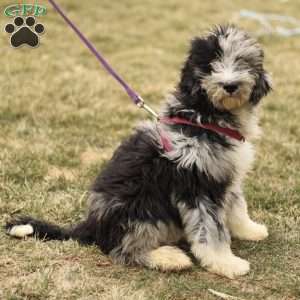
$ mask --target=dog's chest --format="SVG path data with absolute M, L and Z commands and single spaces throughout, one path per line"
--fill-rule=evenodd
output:
M 254 161 L 255 151 L 253 145 L 249 142 L 247 141 L 243 143 L 239 143 L 229 156 L 234 166 L 235 171 L 234 174 L 234 180 L 242 180 L 245 176 L 250 170 L 253 162 Z
M 213 178 L 218 181 L 222 181 L 222 179 L 230 177 L 234 180 L 243 178 L 250 168 L 254 157 L 254 150 L 252 145 L 248 142 L 241 142 L 235 141 L 233 145 L 229 147 L 225 147 L 219 144 L 202 141 L 192 138 L 187 138 L 183 136 L 173 136 L 172 142 L 173 146 L 172 151 L 166 153 L 165 156 L 178 164 L 178 167 L 186 169 L 191 169 L 196 166 L 199 171 L 205 173 L 208 177 Z

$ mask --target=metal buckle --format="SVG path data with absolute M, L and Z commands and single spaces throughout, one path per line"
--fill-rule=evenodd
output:
M 153 116 L 154 118 L 159 119 L 159 117 L 157 113 L 150 107 L 145 103 L 143 99 L 139 96 L 139 99 L 138 97 L 139 102 L 137 102 L 137 105 L 138 107 L 143 109 Z

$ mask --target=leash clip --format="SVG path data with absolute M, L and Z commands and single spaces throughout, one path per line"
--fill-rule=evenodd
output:
M 159 119 L 159 117 L 157 113 L 149 106 L 147 105 L 143 99 L 139 96 L 138 95 L 138 100 L 137 105 L 138 107 L 143 109 L 150 114 L 156 119 Z

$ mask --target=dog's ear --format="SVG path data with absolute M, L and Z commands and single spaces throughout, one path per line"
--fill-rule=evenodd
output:
M 272 90 L 272 83 L 270 75 L 265 71 L 263 69 L 263 71 L 259 73 L 259 75 L 257 79 L 250 98 L 250 102 L 251 102 L 254 104 L 256 104 L 265 96 Z
M 218 53 L 218 49 L 217 40 L 215 36 L 210 36 L 208 37 L 196 37 L 191 41 L 190 51 L 181 73 L 180 87 L 181 91 L 186 94 L 195 95 L 201 90 L 200 82 L 201 74 L 206 74 L 210 73 L 211 69 L 211 61 L 215 59 Z
M 211 71 L 211 65 L 210 63 L 214 60 L 220 55 L 222 51 L 219 44 L 217 37 L 214 35 L 210 35 L 206 37 L 197 37 L 192 40 L 190 53 L 191 55 L 191 60 L 194 66 L 196 66 L 203 73 L 210 73 Z
M 189 59 L 190 58 L 188 58 L 181 72 L 181 77 L 179 85 L 181 92 L 182 93 L 186 95 L 192 94 L 192 92 L 196 84 L 196 79 L 194 75 L 194 71 L 191 63 Z

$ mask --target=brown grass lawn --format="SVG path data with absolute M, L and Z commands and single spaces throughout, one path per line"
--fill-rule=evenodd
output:
M 262 104 L 261 120 L 264 136 L 257 146 L 257 160 L 253 171 L 244 185 L 252 217 L 267 224 L 270 231 L 269 239 L 259 243 L 233 241 L 234 252 L 249 260 L 252 267 L 250 274 L 233 281 L 206 272 L 199 267 L 181 274 L 166 274 L 139 268 L 126 268 L 114 265 L 95 247 L 83 247 L 73 241 L 44 243 L 33 239 L 22 241 L 8 238 L 2 230 L 0 234 L 0 299 L 167 299 L 218 299 L 208 292 L 209 288 L 244 299 L 280 299 L 293 300 L 300 299 L 300 117 L 300 37 L 284 38 L 277 36 L 264 36 L 259 38 L 266 52 L 266 64 L 274 79 L 274 91 Z M 48 4 L 48 15 L 40 19 L 45 25 L 47 31 L 39 48 L 33 50 L 26 48 L 15 50 L 9 46 L 7 33 L 0 31 L 0 74 L 0 225 L 13 213 L 33 214 L 64 225 L 79 220 L 84 214 L 87 189 L 95 176 L 123 138 L 129 134 L 135 123 L 148 117 L 133 106 L 120 88 L 98 65 L 95 59 Z M 208 29 L 212 24 L 234 22 L 253 33 L 259 29 L 256 23 L 236 18 L 240 9 L 287 14 L 300 19 L 300 1 L 260 0 L 245 1 L 241 0 L 192 0 L 188 1 L 172 0 L 100 0 L 58 0 L 72 18 L 111 62 L 142 95 L 156 109 L 164 97 L 174 86 L 191 37 Z M 8 5 L 18 1 L 1 0 L 1 11 Z M 1 29 L 9 19 L 2 15 L 0 23 Z

